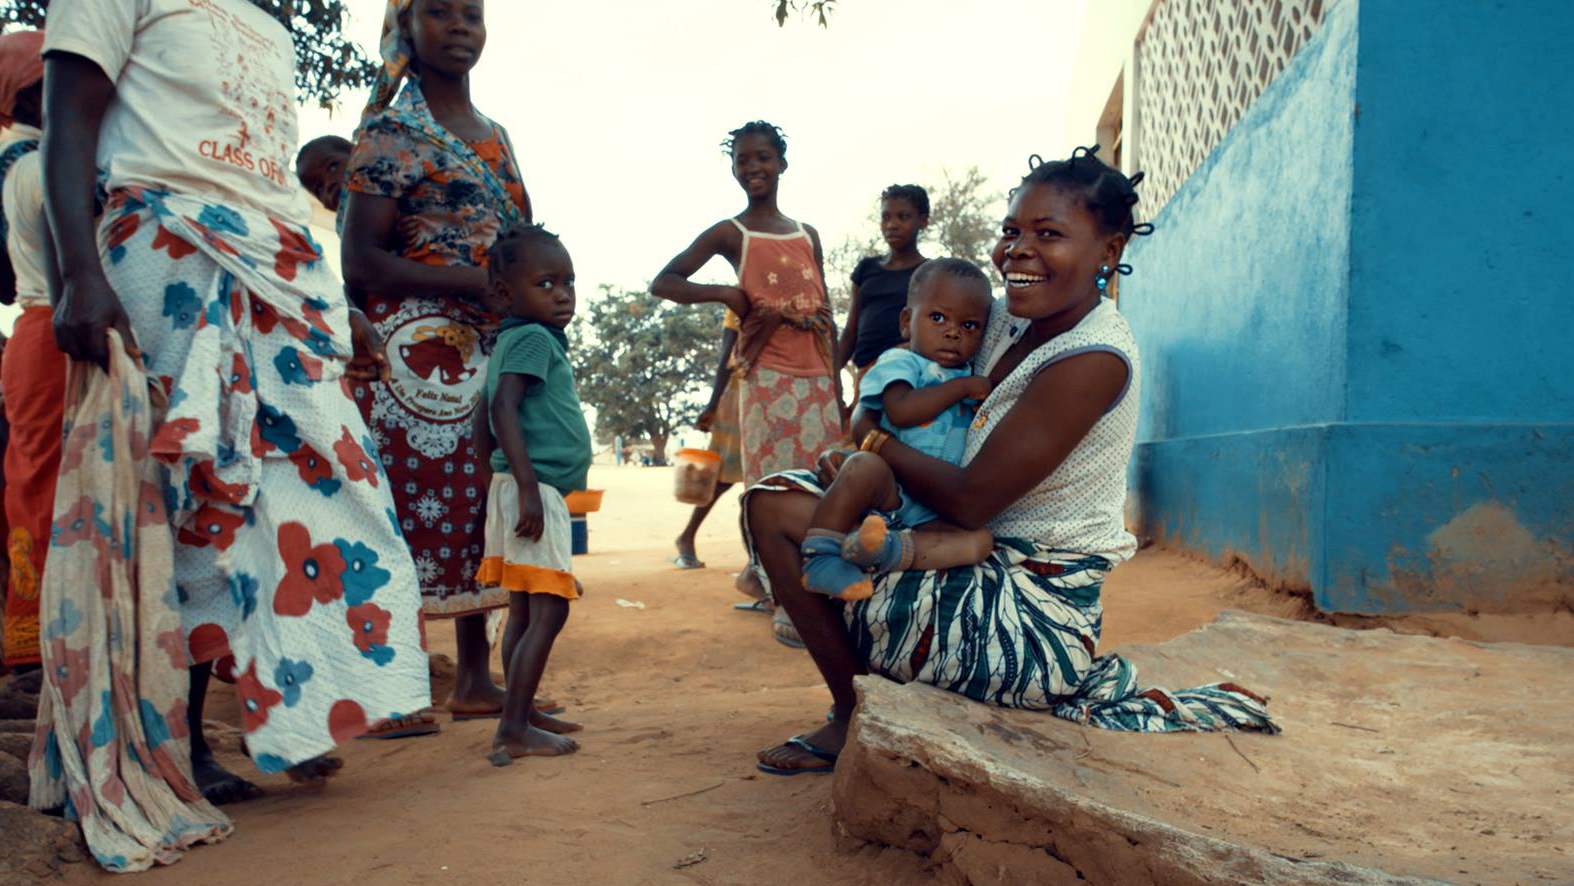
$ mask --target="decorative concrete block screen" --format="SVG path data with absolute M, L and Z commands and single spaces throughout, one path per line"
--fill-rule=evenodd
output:
M 1138 213 L 1152 219 L 1323 22 L 1325 0 L 1159 0 L 1138 38 L 1136 90 L 1139 126 L 1135 167 L 1147 173 Z

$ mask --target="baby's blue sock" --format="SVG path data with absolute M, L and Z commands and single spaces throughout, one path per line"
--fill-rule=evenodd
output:
M 852 601 L 865 599 L 872 594 L 872 583 L 858 566 L 843 559 L 842 554 L 844 534 L 822 529 L 810 529 L 800 547 L 804 558 L 803 577 L 805 589 L 839 599 Z
M 841 555 L 847 561 L 882 574 L 905 570 L 910 567 L 914 554 L 911 529 L 891 530 L 882 516 L 870 513 L 857 530 L 846 534 L 842 544 Z

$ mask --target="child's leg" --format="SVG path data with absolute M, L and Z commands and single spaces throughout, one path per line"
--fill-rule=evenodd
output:
M 887 510 L 900 506 L 900 497 L 893 473 L 883 460 L 872 454 L 858 452 L 844 462 L 833 483 L 818 503 L 801 548 L 805 558 L 803 575 L 805 589 L 846 600 L 860 600 L 868 597 L 873 591 L 872 583 L 859 565 L 847 561 L 842 554 L 847 532 L 862 515 L 874 507 Z
M 916 527 L 914 531 L 921 539 L 915 540 L 915 553 L 909 568 L 921 570 L 947 569 L 978 564 L 988 558 L 993 550 L 993 534 L 987 527 L 971 530 L 964 529 L 943 519 L 936 519 Z
M 811 522 L 811 528 L 846 533 L 870 510 L 894 510 L 902 504 L 894 474 L 884 460 L 871 453 L 860 452 L 850 456 L 845 460 L 834 481 L 819 502 Z
M 555 595 L 516 592 L 510 597 L 511 620 L 528 621 L 528 626 L 515 645 L 507 670 L 507 696 L 497 731 L 494 737 L 492 762 L 497 765 L 506 765 L 512 758 L 530 755 L 561 755 L 575 752 L 579 747 L 573 740 L 547 731 L 533 723 L 534 706 L 533 700 L 553 644 L 568 616 L 569 600 Z
M 517 607 L 520 611 L 516 613 L 516 606 L 512 605 L 501 637 L 500 658 L 504 665 L 505 671 L 512 660 L 515 649 L 528 628 L 529 620 L 528 606 Z M 579 724 L 549 716 L 563 711 L 562 706 L 555 700 L 538 696 L 534 699 L 535 709 L 531 720 L 532 724 L 552 732 L 563 733 L 577 731 L 582 728 Z

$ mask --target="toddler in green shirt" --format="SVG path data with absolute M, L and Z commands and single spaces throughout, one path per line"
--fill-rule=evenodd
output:
M 489 361 L 477 427 L 478 445 L 496 440 L 489 460 L 493 475 L 488 496 L 484 554 L 477 583 L 511 590 L 509 617 L 500 653 L 506 666 L 507 693 L 489 759 L 502 766 L 523 755 L 564 755 L 578 749 L 577 743 L 563 734 L 581 727 L 537 712 L 533 702 L 552 644 L 566 621 L 569 602 L 579 596 L 571 565 L 571 525 L 564 495 L 585 486 L 592 455 L 590 434 L 577 395 L 564 329 L 575 313 L 574 272 L 570 256 L 557 237 L 538 225 L 507 229 L 491 246 L 488 263 L 488 307 L 505 318 Z

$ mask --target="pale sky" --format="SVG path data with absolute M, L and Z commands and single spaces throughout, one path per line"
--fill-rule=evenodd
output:
M 493 0 L 487 7 L 488 43 L 471 81 L 474 105 L 509 130 L 538 219 L 561 235 L 574 258 L 581 300 L 593 297 L 601 283 L 638 289 L 707 226 L 742 209 L 744 200 L 718 144 L 729 129 L 760 118 L 784 127 L 790 167 L 782 179 L 780 204 L 784 213 L 819 228 L 827 252 L 851 235 L 864 240 L 877 233 L 868 222 L 881 190 L 892 183 L 937 183 L 942 170 L 980 166 L 1001 198 L 1026 170 L 1027 155 L 1062 156 L 1087 138 L 1065 134 L 1065 116 L 1079 105 L 1068 96 L 1087 0 L 838 0 L 829 29 L 796 17 L 779 29 L 771 0 Z M 329 133 L 352 136 L 367 91 L 345 92 L 331 112 L 311 102 L 301 108 L 300 141 Z M 348 34 L 375 59 L 385 0 L 349 0 Z M 714 282 L 734 280 L 731 269 L 718 258 L 695 279 Z M 16 310 L 0 307 L 0 331 L 8 332 Z M 1101 83 L 1092 101 L 1101 106 L 1109 85 Z
M 561 235 L 574 258 L 581 300 L 593 295 L 599 283 L 639 288 L 707 226 L 742 209 L 743 199 L 718 144 L 728 130 L 757 117 L 784 127 L 789 145 L 780 201 L 784 213 L 818 227 L 828 250 L 849 235 L 870 236 L 868 218 L 882 188 L 893 183 L 938 181 L 941 169 L 979 165 L 1003 194 L 1025 171 L 1028 154 L 1061 155 L 1076 145 L 1063 134 L 1067 91 L 1084 14 L 1084 0 L 838 0 L 829 29 L 801 19 L 778 29 L 770 0 L 579 0 L 575 3 L 495 0 L 487 6 L 488 44 L 471 80 L 474 105 L 509 130 L 538 219 Z M 331 132 L 349 137 L 365 101 L 365 91 L 344 94 L 334 115 L 313 106 L 302 108 L 301 141 Z M 375 56 L 384 0 L 350 0 L 350 35 Z M 730 280 L 731 269 L 717 259 L 699 279 Z

